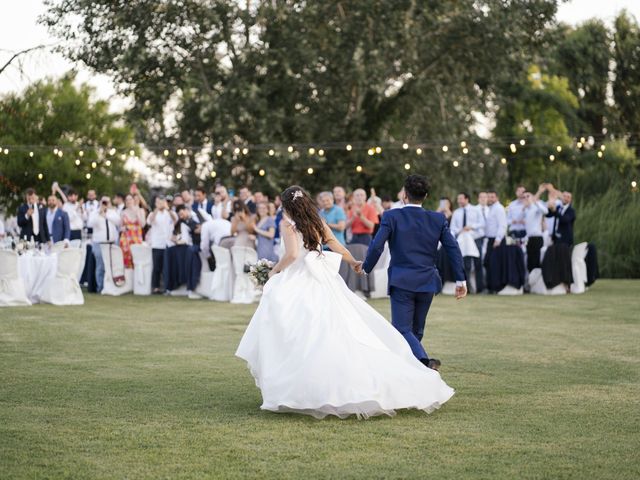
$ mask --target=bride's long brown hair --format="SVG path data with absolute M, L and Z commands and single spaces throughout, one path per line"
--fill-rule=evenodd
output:
M 324 223 L 319 215 L 317 206 L 306 191 L 302 187 L 294 185 L 286 189 L 281 195 L 282 205 L 285 212 L 295 223 L 295 227 L 303 236 L 304 247 L 308 250 L 318 250 L 328 239 L 325 238 L 324 227 Z

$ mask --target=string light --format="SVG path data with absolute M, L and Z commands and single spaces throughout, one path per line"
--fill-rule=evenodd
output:
M 88 172 L 85 176 L 85 177 L 88 181 L 91 177 L 91 174 L 89 173 Z
M 242 153 L 243 155 L 247 155 L 249 153 L 249 149 L 245 147 L 244 149 L 243 147 Z
M 468 146 L 467 145 L 465 141 L 461 141 L 460 143 L 460 147 L 464 148 L 464 147 Z
M 553 162 L 555 159 L 555 155 L 551 154 L 550 156 L 549 154 L 549 160 Z
M 579 149 L 581 149 L 583 146 L 582 142 L 577 142 L 576 147 Z
M 82 157 L 84 156 L 84 151 L 82 150 L 79 151 L 79 156 Z
M 75 165 L 78 166 L 80 165 L 81 161 L 78 159 L 75 160 Z
M 459 166 L 459 162 L 456 160 L 454 160 L 453 163 L 453 167 L 457 168 Z
M 586 141 L 585 137 L 581 137 L 580 140 L 580 141 L 582 144 L 586 143 Z
M 212 171 L 210 175 L 212 177 L 210 178 L 215 178 L 217 175 L 216 171 Z
M 379 154 L 382 152 L 382 148 L 380 146 L 376 146 L 378 147 L 375 147 L 375 151 L 378 155 Z
M 29 153 L 29 157 L 33 158 L 34 154 L 34 152 L 32 151 L 30 152 Z
M 637 188 L 637 181 L 633 180 L 632 182 L 631 180 L 631 186 L 633 189 Z
M 417 148 L 416 150 L 416 154 L 419 155 L 421 155 L 423 151 L 422 150 L 421 148 Z
M 524 146 L 526 143 L 525 139 L 521 139 L 519 143 L 520 143 L 521 146 Z
M 105 165 L 108 167 L 110 167 L 112 162 L 110 162 L 112 161 L 107 159 L 105 162 Z
M 91 167 L 94 169 L 97 168 L 97 161 L 96 163 L 95 161 L 91 163 Z
M 120 157 L 120 159 L 124 161 L 125 159 L 126 161 L 126 156 L 125 154 L 121 154 Z
M 443 145 L 442 147 L 442 151 L 446 153 L 447 151 L 448 153 L 448 149 L 449 149 L 447 145 Z
M 163 152 L 164 156 L 169 156 L 169 150 L 167 149 L 166 148 Z
M 38 174 L 38 179 L 41 180 L 43 179 L 44 175 L 41 173 Z
M 240 148 L 236 147 L 234 150 L 234 154 L 238 155 L 240 152 Z
M 556 148 L 556 150 L 557 152 L 561 152 L 562 150 L 562 146 L 558 145 Z
M 314 147 L 310 147 L 308 150 L 308 154 L 310 155 L 314 155 L 315 153 L 315 149 Z
M 513 144 L 510 144 L 510 150 L 512 153 L 516 153 L 517 152 L 517 148 L 515 144 L 511 143 Z
M 110 155 L 115 155 L 116 151 L 116 149 L 115 148 L 111 148 L 109 152 Z
M 58 157 L 62 158 L 61 157 L 63 156 L 63 152 L 64 151 L 60 150 L 58 152 Z
M 293 153 L 294 149 L 294 147 L 290 145 L 287 149 L 287 150 L 289 153 Z
M 274 156 L 275 155 L 275 151 L 272 149 L 271 148 L 268 152 L 269 157 L 270 156 Z
M 603 144 L 602 146 L 601 144 L 600 150 L 604 152 L 606 148 L 607 147 Z
M 356 172 L 361 173 L 363 169 L 364 168 L 360 165 L 359 165 L 357 166 L 356 167 Z
M 346 146 L 346 150 L 348 151 L 352 151 L 352 147 L 353 148 L 351 144 L 347 144 Z
M 222 156 L 223 153 L 221 149 L 219 149 L 216 151 L 216 155 L 219 157 Z
M 409 148 L 409 145 L 406 143 L 403 143 L 402 147 L 405 151 L 406 150 Z
M 266 173 L 264 169 L 260 169 L 259 171 L 259 175 L 261 176 L 265 176 Z
M 369 148 L 367 152 L 369 156 L 370 156 L 374 155 L 375 151 L 373 148 Z
M 9 154 L 9 149 L 7 148 L 4 149 L 4 154 L 7 155 Z
M 469 151 L 468 148 L 464 147 L 466 148 L 463 148 L 462 152 L 464 153 L 462 154 L 468 154 Z
M 507 159 L 503 157 L 503 159 L 502 157 L 500 161 L 501 163 L 501 164 L 505 165 L 507 163 Z
M 599 158 L 603 158 L 603 153 L 604 152 L 600 151 L 598 152 L 597 153 L 597 157 Z
M 411 166 L 409 163 L 405 163 L 404 168 L 406 170 L 410 170 Z
M 176 172 L 176 179 L 181 179 L 182 177 L 182 173 L 178 172 L 177 174 Z
M 310 166 L 307 170 L 307 172 L 310 176 L 311 175 L 314 173 L 314 169 L 311 167 Z
M 58 154 L 58 149 L 56 148 L 53 149 L 53 154 L 56 155 Z
M 132 148 L 129 152 L 129 153 L 130 156 L 134 156 L 135 154 L 135 152 Z
M 320 156 L 324 156 L 324 152 L 325 153 L 323 149 L 319 149 L 321 150 L 318 150 L 318 155 Z

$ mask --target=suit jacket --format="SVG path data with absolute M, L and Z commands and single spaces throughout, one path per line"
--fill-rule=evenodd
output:
M 207 199 L 205 202 L 205 210 L 207 214 L 211 215 L 213 204 L 214 203 Z M 192 205 L 192 210 L 197 213 L 198 213 L 199 208 L 199 204 L 195 202 Z
M 572 245 L 574 241 L 573 229 L 573 225 L 576 218 L 576 214 L 574 209 L 570 203 L 567 207 L 564 207 L 561 214 L 558 208 L 552 212 L 551 211 L 545 216 L 550 217 L 555 217 L 555 228 L 553 233 L 553 239 L 555 243 L 561 243 L 569 245 Z
M 46 221 L 47 209 L 45 208 L 41 214 L 40 218 L 41 224 L 40 230 L 43 232 L 43 241 L 51 241 L 54 243 L 64 240 L 70 240 L 70 223 L 68 213 L 59 208 L 56 210 L 52 225 L 52 231 L 50 232 Z
M 391 256 L 388 272 L 390 293 L 392 286 L 415 292 L 439 292 L 442 288 L 442 282 L 436 266 L 438 243 L 442 243 L 442 247 L 446 249 L 456 281 L 465 281 L 462 256 L 457 242 L 449 231 L 448 222 L 443 214 L 411 206 L 390 210 L 384 213 L 378 232 L 370 245 L 363 267 L 366 272 L 370 273 L 383 251 L 385 244 L 388 240 Z
M 29 209 L 29 205 L 25 203 L 18 208 L 17 215 L 17 222 L 20 229 L 20 238 L 25 238 L 29 240 L 33 237 L 36 242 L 42 242 L 46 241 L 42 225 L 44 216 L 46 215 L 46 208 L 39 208 L 39 232 L 38 236 L 34 236 L 32 219 L 31 217 L 27 218 L 26 214 Z

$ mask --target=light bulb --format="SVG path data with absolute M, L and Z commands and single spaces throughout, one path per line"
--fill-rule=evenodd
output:
M 416 150 L 416 154 L 419 155 L 421 155 L 423 151 L 422 150 L 421 148 L 417 148 Z
M 34 155 L 34 152 L 30 151 L 32 152 L 29 152 L 29 157 L 31 157 L 31 159 Z
M 347 146 L 346 144 L 346 149 L 347 151 L 351 151 L 353 147 L 351 146 L 353 145 L 348 144 Z
M 511 145 L 510 143 L 510 150 L 512 153 L 516 153 L 517 149 L 516 145 L 512 143 Z
M 382 148 L 380 146 L 376 146 L 378 147 L 375 147 L 375 151 L 378 155 L 379 154 L 382 152 Z
M 457 168 L 459 166 L 459 162 L 456 160 L 454 160 L 453 163 L 453 167 Z
M 88 172 L 85 176 L 85 177 L 87 180 L 91 178 L 91 174 L 89 173 Z
M 105 165 L 108 167 L 112 166 L 111 165 L 111 160 L 106 160 Z
M 310 175 L 312 175 L 314 173 L 314 169 L 310 167 L 307 169 L 307 173 Z
M 219 157 L 222 156 L 223 153 L 221 149 L 219 149 L 216 151 L 216 155 Z
M 308 154 L 310 155 L 314 155 L 315 153 L 315 148 L 311 147 L 308 150 Z
M 409 170 L 411 167 L 412 166 L 408 163 L 405 163 L 404 168 L 405 170 Z
M 176 176 L 177 179 L 181 179 L 182 177 L 182 175 L 179 171 L 176 175 Z
M 526 143 L 525 139 L 521 139 L 519 143 L 520 143 L 521 146 L 524 146 Z
M 462 152 L 464 153 L 462 154 L 468 154 L 469 151 L 468 148 L 464 147 L 466 148 L 463 148 Z
M 80 165 L 81 161 L 78 159 L 75 160 L 75 165 L 78 166 Z
M 40 173 L 38 175 L 38 179 L 41 180 L 42 180 L 44 176 L 42 175 L 44 174 Z
M 468 146 L 467 145 L 465 141 L 461 141 L 460 143 L 460 147 L 464 148 L 464 147 Z
M 164 156 L 168 156 L 169 154 L 169 150 L 165 149 L 163 152 Z
M 212 178 L 215 178 L 217 174 L 216 171 L 212 171 L 210 175 L 211 175 Z
M 550 161 L 554 161 L 555 159 L 555 155 L 551 154 L 550 156 L 549 154 L 549 159 Z
M 272 149 L 271 148 L 268 152 L 269 157 L 270 156 L 273 156 L 275 153 L 276 152 Z
M 265 176 L 266 173 L 264 169 L 260 169 L 259 171 L 259 175 L 261 176 Z
M 405 151 L 406 150 L 409 148 L 409 145 L 406 143 L 403 143 L 402 147 Z
M 247 155 L 249 153 L 249 149 L 245 147 L 242 151 L 243 155 Z
M 556 150 L 557 152 L 561 152 L 562 150 L 562 146 L 558 145 L 556 148 Z
M 500 160 L 503 165 L 507 163 L 507 159 L 503 157 L 504 158 L 500 158 L 502 159 Z
M 374 155 L 375 151 L 373 148 L 369 148 L 367 152 L 370 156 Z
M 449 149 L 447 145 L 443 145 L 442 147 L 442 151 L 446 153 L 447 151 L 448 153 L 448 149 Z
M 320 156 L 324 156 L 324 152 L 325 153 L 323 149 L 319 149 L 321 150 L 318 150 L 318 155 Z
M 356 165 L 356 170 L 358 173 L 362 172 L 363 169 L 362 166 L 358 165 L 357 167 Z
M 287 149 L 288 152 L 291 153 L 294 151 L 294 147 L 290 145 Z

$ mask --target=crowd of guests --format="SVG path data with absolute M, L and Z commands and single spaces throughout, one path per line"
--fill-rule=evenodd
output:
M 122 250 L 125 268 L 133 268 L 132 245 L 146 243 L 151 246 L 153 263 L 152 286 L 154 293 L 164 293 L 172 288 L 167 278 L 167 250 L 180 245 L 188 254 L 184 262 L 189 262 L 187 288 L 191 297 L 197 297 L 195 292 L 203 260 L 215 269 L 215 261 L 211 253 L 211 244 L 229 248 L 235 245 L 256 249 L 258 258 L 277 261 L 280 252 L 279 225 L 283 214 L 279 196 L 271 198 L 262 192 L 253 192 L 245 185 L 236 192 L 218 183 L 211 193 L 202 187 L 169 195 L 156 194 L 149 204 L 134 183 L 127 194 L 105 195 L 98 197 L 96 190 L 88 190 L 84 200 L 72 189 L 63 189 L 55 182 L 45 202 L 32 188 L 25 191 L 25 203 L 18 208 L 16 225 L 7 227 L 17 229 L 20 237 L 50 244 L 84 239 L 90 243 L 95 265 L 96 290 L 100 292 L 103 287 L 105 264 L 99 245 L 105 243 L 118 244 Z M 509 239 L 517 244 L 526 245 L 527 270 L 540 267 L 540 252 L 543 246 L 553 243 L 572 244 L 575 216 L 570 192 L 560 192 L 552 184 L 544 183 L 534 192 L 527 191 L 523 185 L 516 188 L 516 198 L 503 207 L 496 190 L 478 192 L 476 205 L 472 205 L 469 193 L 458 193 L 456 210 L 449 198 L 441 198 L 437 210 L 447 217 L 453 237 L 470 239 L 475 245 L 477 254 L 463 255 L 467 277 L 474 276 L 476 293 L 488 290 L 488 268 L 493 250 Z M 379 197 L 372 188 L 369 193 L 359 188 L 349 193 L 340 185 L 320 193 L 316 197 L 319 213 L 342 244 L 369 245 L 386 210 L 403 207 L 403 191 L 398 192 L 396 200 L 386 196 Z M 440 258 L 439 264 L 446 271 L 447 258 Z M 6 229 L 0 221 L 0 237 Z

